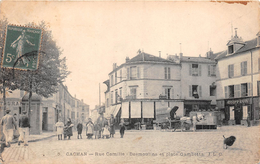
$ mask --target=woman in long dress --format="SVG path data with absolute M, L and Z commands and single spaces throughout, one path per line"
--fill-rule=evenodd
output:
M 66 139 L 68 135 L 68 139 L 70 140 L 70 137 L 73 136 L 72 129 L 72 128 L 74 125 L 72 123 L 70 118 L 68 118 L 66 125 L 65 123 L 64 134 L 64 139 Z
M 111 114 L 111 117 L 109 121 L 110 131 L 110 137 L 112 137 L 113 139 L 115 132 L 115 120 L 113 114 Z

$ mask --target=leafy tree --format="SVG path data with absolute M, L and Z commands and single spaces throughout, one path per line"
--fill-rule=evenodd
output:
M 26 70 L 2 69 L 0 72 L 0 79 L 5 79 L 6 76 L 10 79 L 0 81 L 4 89 L 5 88 L 18 89 L 26 91 L 29 93 L 29 114 L 30 116 L 31 105 L 31 101 L 32 93 L 36 93 L 41 96 L 48 98 L 58 91 L 58 85 L 63 82 L 67 76 L 70 72 L 67 69 L 66 62 L 66 58 L 61 58 L 62 51 L 60 47 L 58 47 L 53 39 L 51 32 L 44 21 L 43 21 L 37 25 L 34 23 L 30 23 L 26 26 L 34 27 L 42 29 L 42 35 L 41 48 L 40 52 L 33 52 L 32 51 L 33 55 L 40 54 L 39 61 L 39 65 L 37 71 Z M 7 20 L 4 20 L 0 29 L 1 31 L 7 24 Z

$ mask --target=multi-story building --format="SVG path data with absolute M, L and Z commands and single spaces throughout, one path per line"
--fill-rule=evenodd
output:
M 181 91 L 180 96 L 184 101 L 184 109 L 185 109 L 184 113 L 188 116 L 190 111 L 205 110 L 211 108 L 215 108 L 216 104 L 216 83 L 215 85 L 216 77 L 216 61 L 212 60 L 212 56 L 213 52 L 209 50 L 207 57 L 189 57 L 180 55 L 181 71 Z
M 31 109 L 29 112 L 28 101 L 28 94 L 21 90 L 16 90 L 11 93 L 7 94 L 6 98 L 7 104 L 7 108 L 9 108 L 17 121 L 18 121 L 21 114 L 23 110 L 26 110 L 29 115 L 30 113 L 30 121 L 31 125 L 30 132 L 32 134 L 40 134 L 44 131 L 52 131 L 56 130 L 55 125 L 58 119 L 62 119 L 65 123 L 67 118 L 71 118 L 75 125 L 79 120 L 84 121 L 87 116 L 88 118 L 89 112 L 89 105 L 85 104 L 83 100 L 79 100 L 75 97 L 72 97 L 68 91 L 67 87 L 62 84 L 58 86 L 59 88 L 58 92 L 53 95 L 53 96 L 48 98 L 44 98 L 38 95 L 33 93 L 31 100 Z M 2 110 L 1 115 L 3 115 L 3 100 L 0 101 Z
M 259 49 L 260 45 L 260 33 L 257 34 L 257 38 L 247 41 L 243 41 L 241 37 L 238 37 L 236 30 L 234 37 L 227 43 L 227 49 L 223 51 L 216 54 L 217 66 L 217 78 L 216 82 L 217 86 L 217 101 L 218 107 L 225 111 L 225 119 L 228 123 L 233 125 L 238 124 L 247 124 L 246 120 L 249 119 L 252 123 L 259 120 L 259 107 L 260 85 L 260 78 L 259 74 L 260 70 L 260 59 L 259 55 L 260 53 Z
M 103 82 L 109 87 L 105 93 L 106 101 L 106 109 L 107 117 L 111 113 L 132 123 L 139 122 L 149 122 L 154 119 L 156 119 L 156 109 L 178 106 L 179 108 L 176 114 L 180 116 L 188 115 L 191 110 L 195 109 L 195 105 L 202 107 L 203 104 L 206 109 L 211 105 L 211 100 L 215 106 L 215 102 L 215 73 L 214 75 L 216 63 L 210 59 L 199 57 L 183 57 L 181 53 L 180 57 L 171 55 L 166 59 L 148 54 L 140 51 L 139 54 L 131 59 L 126 58 L 126 62 L 117 67 L 115 63 L 113 66 L 113 71 L 109 73 L 109 81 Z M 190 108 L 186 112 L 184 108 Z

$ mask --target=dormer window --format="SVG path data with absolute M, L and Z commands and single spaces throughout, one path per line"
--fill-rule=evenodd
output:
M 230 54 L 234 53 L 234 45 L 230 45 L 229 47 L 228 45 L 228 54 Z

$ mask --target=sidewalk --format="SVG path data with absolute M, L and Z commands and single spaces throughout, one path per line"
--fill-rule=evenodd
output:
M 35 142 L 50 138 L 56 136 L 56 132 L 43 132 L 42 134 L 38 135 L 29 135 L 28 142 Z M 16 140 L 13 140 L 12 144 L 15 143 L 19 142 L 18 141 L 18 139 L 14 139 Z

